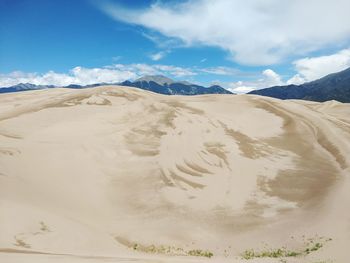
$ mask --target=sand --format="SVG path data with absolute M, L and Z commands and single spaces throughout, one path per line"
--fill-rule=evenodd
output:
M 350 105 L 333 101 L 321 103 L 294 100 L 286 101 L 251 95 L 166 96 L 128 87 L 107 86 L 80 90 L 64 89 L 53 89 L 4 94 L 0 96 L 0 262 L 252 262 L 323 262 L 348 262 L 350 239 Z M 282 247 L 303 254 L 295 257 L 241 259 L 245 250 L 265 251 Z M 308 254 L 304 252 L 311 241 L 321 243 L 323 247 Z M 194 249 L 213 253 L 213 257 L 209 258 L 189 254 Z

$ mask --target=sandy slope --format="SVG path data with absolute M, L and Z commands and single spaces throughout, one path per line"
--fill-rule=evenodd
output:
M 123 87 L 101 87 L 81 90 L 59 89 L 35 91 L 0 95 L 0 262 L 122 262 L 132 260 L 138 262 L 242 262 L 240 255 L 246 249 L 262 249 L 283 247 L 297 251 L 305 249 L 305 239 L 333 238 L 320 249 L 306 256 L 288 258 L 286 262 L 316 262 L 322 260 L 334 260 L 329 262 L 348 262 L 350 239 L 350 105 L 334 102 L 318 103 L 298 101 L 285 101 L 250 95 L 164 96 L 136 89 Z M 215 254 L 212 258 L 177 256 L 193 249 L 209 250 Z M 248 262 L 280 262 L 278 258 L 252 259 Z

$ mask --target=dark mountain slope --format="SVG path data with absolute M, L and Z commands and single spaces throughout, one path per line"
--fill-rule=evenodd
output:
M 336 100 L 342 102 L 350 103 L 350 68 L 346 69 L 346 70 L 328 75 L 320 79 L 310 82 L 299 85 L 277 86 L 264 89 L 256 90 L 249 93 L 249 94 L 253 94 L 272 97 L 282 99 L 299 99 L 315 101 L 319 101 L 319 102 L 331 100 Z
M 231 92 L 217 85 L 212 86 L 207 88 L 202 86 L 197 85 L 186 82 L 176 82 L 166 77 L 157 75 L 155 76 L 145 76 L 132 82 L 130 81 L 125 81 L 121 83 L 100 83 L 82 86 L 77 84 L 73 84 L 63 87 L 68 88 L 79 89 L 84 88 L 95 87 L 105 85 L 118 85 L 135 87 L 154 92 L 162 94 L 171 95 L 189 95 L 212 94 L 232 94 Z M 22 85 L 22 83 L 17 85 L 9 87 L 0 88 L 0 93 L 18 92 L 19 91 L 33 90 L 49 88 L 56 88 L 52 85 L 36 85 L 27 83 Z
M 136 80 L 134 82 L 126 81 L 119 84 L 125 86 L 130 86 L 140 88 L 146 90 L 152 91 L 157 93 L 169 95 L 188 95 L 211 94 L 232 94 L 231 92 L 217 85 L 212 86 L 207 88 L 202 86 L 193 84 L 186 82 L 176 82 L 168 78 L 161 76 L 155 75 L 157 76 L 146 76 Z

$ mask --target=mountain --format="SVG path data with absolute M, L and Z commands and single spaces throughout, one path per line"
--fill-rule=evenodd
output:
M 171 79 L 162 75 L 146 75 L 136 80 L 135 82 L 144 82 L 142 81 L 148 82 L 152 81 L 155 82 L 160 85 L 164 85 L 168 84 L 168 85 L 173 83 L 175 82 Z
M 315 101 L 321 102 L 331 100 L 336 100 L 342 102 L 350 103 L 350 68 L 337 73 L 330 74 L 320 79 L 310 82 L 298 85 L 277 86 L 253 91 L 248 94 L 253 94 L 272 97 L 282 99 L 299 99 Z
M 16 85 L 7 87 L 0 87 L 0 94 L 3 93 L 21 92 L 22 91 L 36 90 L 61 87 L 60 86 L 50 85 L 37 85 L 29 83 L 21 83 Z M 96 87 L 104 85 L 109 85 L 105 83 L 98 83 L 96 84 L 85 85 L 71 84 L 62 88 L 66 88 L 77 89 L 87 88 Z
M 158 75 L 152 76 L 146 76 L 138 79 L 133 82 L 129 81 L 125 81 L 119 84 L 123 86 L 128 86 L 140 88 L 146 90 L 152 91 L 158 93 L 168 95 L 188 95 L 211 94 L 232 94 L 231 92 L 217 85 L 214 85 L 209 87 L 205 87 L 198 85 L 192 84 L 188 82 L 176 82 L 164 76 Z
M 207 88 L 199 85 L 192 84 L 186 81 L 176 82 L 171 79 L 161 75 L 156 75 L 152 76 L 145 76 L 135 80 L 134 82 L 129 81 L 125 81 L 121 83 L 99 83 L 86 85 L 71 84 L 63 87 L 66 88 L 78 89 L 95 87 L 107 85 L 116 85 L 135 87 L 146 90 L 162 94 L 169 95 L 189 95 L 212 94 L 232 94 L 231 92 L 217 85 L 214 85 Z M 36 85 L 27 83 L 25 84 L 22 83 L 17 85 L 9 87 L 0 88 L 0 93 L 6 93 L 22 91 L 31 90 L 43 89 L 48 88 L 54 88 L 58 86 L 50 85 Z
M 34 90 L 50 88 L 54 88 L 56 86 L 50 85 L 38 85 L 27 83 L 21 83 L 16 85 L 8 87 L 4 87 L 0 88 L 0 93 L 6 93 L 23 91 L 30 90 Z

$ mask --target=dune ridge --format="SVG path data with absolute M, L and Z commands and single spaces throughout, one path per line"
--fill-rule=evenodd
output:
M 107 86 L 80 90 L 62 89 L 42 90 L 0 95 L 0 233 L 0 261 L 12 262 L 85 262 L 121 262 L 131 260 L 142 262 L 198 262 L 205 259 L 188 255 L 178 255 L 173 251 L 209 250 L 215 255 L 209 260 L 216 262 L 242 262 L 241 253 L 247 249 L 261 248 L 265 243 L 272 247 L 287 246 L 297 249 L 303 246 L 305 237 L 322 236 L 332 238 L 331 242 L 315 253 L 295 259 L 291 258 L 287 262 L 310 262 L 320 260 L 333 260 L 346 263 L 350 234 L 348 226 L 350 198 L 348 192 L 350 169 L 350 105 L 333 101 L 322 103 L 293 100 L 287 101 L 251 95 L 166 96 L 128 87 Z M 279 262 L 275 259 L 259 258 L 253 262 Z M 146 253 L 153 244 L 153 253 Z

